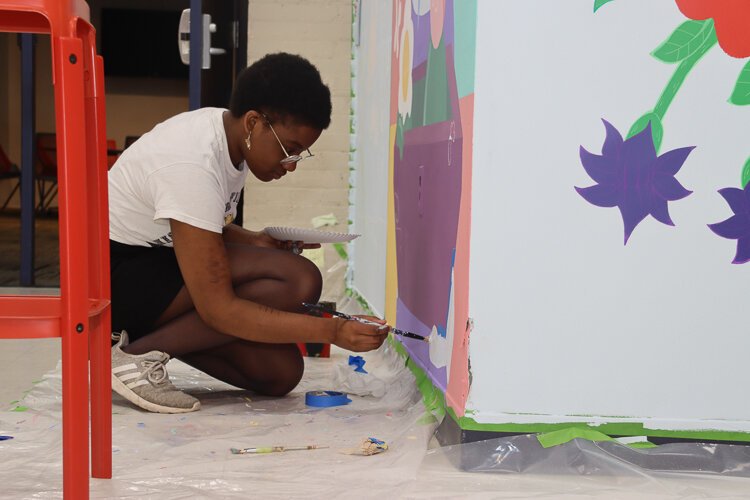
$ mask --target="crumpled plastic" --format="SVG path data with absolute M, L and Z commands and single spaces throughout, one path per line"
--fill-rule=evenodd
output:
M 348 365 L 337 365 L 334 371 L 333 380 L 333 386 L 334 390 L 359 396 L 371 396 L 375 398 L 381 398 L 386 392 L 386 385 L 384 381 L 373 374 L 354 370 Z

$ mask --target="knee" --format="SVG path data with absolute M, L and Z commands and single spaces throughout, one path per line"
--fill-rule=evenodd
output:
M 296 274 L 295 287 L 299 295 L 300 302 L 307 302 L 314 303 L 318 301 L 322 292 L 323 280 L 322 275 L 318 267 L 311 261 L 300 256 L 300 271 Z
M 304 362 L 295 344 L 294 348 L 296 352 L 287 356 L 283 364 L 281 363 L 273 378 L 267 381 L 255 390 L 265 396 L 280 397 L 284 396 L 293 390 L 299 383 L 303 375 L 304 367 Z

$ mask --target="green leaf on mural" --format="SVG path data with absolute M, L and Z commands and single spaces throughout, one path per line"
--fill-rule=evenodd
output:
M 748 61 L 741 71 L 731 96 L 729 102 L 736 105 L 750 105 L 750 61 Z
M 604 5 L 612 1 L 613 0 L 595 0 L 594 5 L 594 12 L 595 12 Z
M 663 136 L 663 127 L 660 118 L 654 112 L 648 112 L 639 118 L 633 125 L 627 134 L 627 138 L 630 138 L 637 134 L 645 129 L 649 122 L 651 122 L 652 132 L 652 136 L 656 152 L 658 153 Z
M 745 163 L 745 164 L 742 171 L 742 177 L 741 181 L 743 189 L 745 188 L 750 180 L 750 156 Z
M 716 36 L 715 32 L 713 19 L 699 20 L 690 20 L 683 23 L 659 46 L 651 54 L 656 58 L 667 63 L 674 63 L 686 59 L 695 53 L 706 43 L 712 43 Z

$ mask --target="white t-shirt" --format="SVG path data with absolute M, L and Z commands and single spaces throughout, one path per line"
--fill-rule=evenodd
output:
M 224 109 L 214 108 L 203 108 L 180 114 L 159 124 L 126 149 L 109 172 L 109 193 L 110 239 L 124 244 L 140 246 L 173 246 L 169 218 L 206 230 L 219 233 L 235 218 L 240 192 L 244 185 L 248 170 L 244 161 L 236 169 L 231 162 L 222 117 Z

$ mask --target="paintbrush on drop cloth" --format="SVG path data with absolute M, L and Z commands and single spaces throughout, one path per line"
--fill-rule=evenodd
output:
M 260 454 L 280 452 L 322 449 L 328 448 L 328 446 L 318 445 L 308 445 L 306 446 L 280 446 L 258 447 L 253 447 L 240 449 L 236 448 L 231 448 L 230 450 L 232 454 Z

